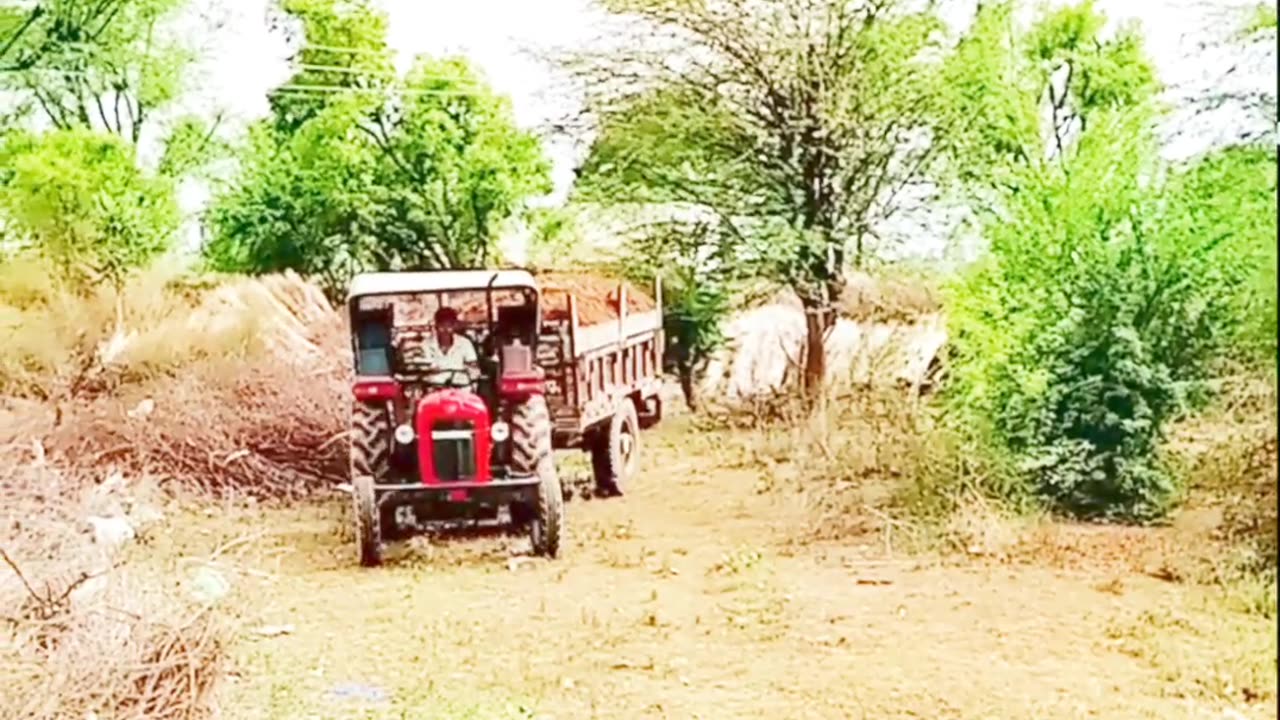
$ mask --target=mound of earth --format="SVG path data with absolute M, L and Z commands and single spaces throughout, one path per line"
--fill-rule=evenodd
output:
M 619 306 L 618 289 L 620 284 L 626 287 L 628 313 L 648 312 L 656 308 L 656 303 L 652 296 L 630 283 L 594 274 L 582 273 L 556 272 L 540 274 L 538 278 L 544 294 L 543 317 L 550 320 L 563 320 L 568 318 L 568 295 L 575 298 L 580 325 L 589 325 L 611 321 L 619 318 Z

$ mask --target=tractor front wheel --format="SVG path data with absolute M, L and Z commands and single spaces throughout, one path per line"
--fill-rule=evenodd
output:
M 352 488 L 356 520 L 356 538 L 358 545 L 361 566 L 370 567 L 381 565 L 382 557 L 382 521 L 374 488 L 374 479 L 367 475 L 353 477 Z
M 553 455 L 548 454 L 539 462 L 537 474 L 539 478 L 538 493 L 535 516 L 530 524 L 530 535 L 534 554 L 551 558 L 557 557 L 561 549 L 563 528 L 563 498 L 561 484 L 555 467 Z

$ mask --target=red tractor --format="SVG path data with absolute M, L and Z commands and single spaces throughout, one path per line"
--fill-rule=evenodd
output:
M 534 363 L 540 321 L 538 288 L 528 272 L 509 270 L 363 274 L 353 278 L 348 297 L 355 355 L 354 399 L 351 418 L 351 479 L 360 562 L 367 567 L 381 564 L 384 535 L 398 533 L 407 508 L 415 519 L 497 519 L 505 507 L 512 523 L 527 528 L 535 554 L 554 557 L 561 551 L 564 530 L 563 495 L 553 453 L 553 425 L 546 398 L 544 371 Z M 455 342 L 467 342 L 476 350 L 467 368 L 440 365 L 434 320 L 442 307 L 457 318 Z

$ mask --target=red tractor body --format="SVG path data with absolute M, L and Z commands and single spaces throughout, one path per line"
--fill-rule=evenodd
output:
M 418 471 L 423 484 L 427 486 L 485 484 L 491 481 L 491 423 L 488 406 L 477 394 L 461 390 L 448 389 L 432 392 L 420 400 L 414 413 Z
M 358 276 L 350 296 L 357 377 L 353 387 L 352 436 L 352 480 L 361 562 L 367 566 L 380 563 L 383 535 L 394 535 L 401 525 L 400 508 L 409 508 L 415 522 L 468 518 L 478 520 L 496 520 L 505 505 L 514 524 L 528 526 L 536 553 L 553 556 L 559 551 L 563 497 L 552 454 L 552 426 L 544 394 L 543 372 L 533 365 L 531 347 L 537 340 L 538 292 L 527 272 L 456 271 L 437 273 L 405 273 Z M 418 357 L 435 336 L 433 326 L 415 321 L 414 316 L 457 305 L 463 309 L 455 341 L 475 346 L 475 366 L 461 369 L 433 366 L 430 357 Z M 505 291 L 506 305 L 495 305 L 495 290 Z

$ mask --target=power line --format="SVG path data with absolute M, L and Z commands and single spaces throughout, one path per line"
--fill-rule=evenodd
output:
M 401 80 L 401 76 L 338 66 L 303 64 L 296 64 L 292 66 L 298 70 L 352 75 L 374 79 Z M 37 74 L 46 74 L 66 76 L 84 76 L 98 74 L 86 69 L 61 68 L 51 67 L 32 67 L 17 72 L 16 74 L 32 73 Z M 431 82 L 431 81 L 448 82 L 463 86 L 480 87 L 484 84 L 477 81 L 460 79 L 455 76 L 437 75 L 414 75 L 413 80 Z M 112 73 L 102 73 L 109 77 Z
M 412 95 L 443 95 L 450 94 L 471 95 L 480 94 L 489 88 L 481 82 L 460 80 L 454 76 L 413 76 L 413 82 L 434 83 L 449 83 L 457 89 L 417 89 L 410 87 L 393 87 L 381 88 L 386 91 Z M 365 79 L 399 82 L 403 79 L 395 75 L 367 73 L 355 69 L 338 66 L 308 65 L 304 64 L 295 67 L 302 71 L 335 73 Z M 30 68 L 22 72 L 70 79 L 77 78 L 95 77 L 100 74 L 84 69 Z M 294 86 L 295 88 L 316 89 L 324 88 L 324 92 L 355 91 L 367 91 L 363 88 L 352 88 L 348 86 L 333 86 L 310 83 L 287 83 L 283 87 Z M 106 78 L 117 77 L 110 74 L 102 74 Z
M 485 94 L 472 90 L 430 90 L 367 88 L 361 88 L 342 86 L 295 84 L 288 83 L 268 91 L 273 93 L 278 91 L 329 94 L 333 93 L 346 94 L 372 93 L 389 91 L 399 95 L 414 96 L 440 96 L 477 97 Z
M 367 48 L 345 47 L 314 44 L 306 43 L 297 52 L 304 52 L 310 50 L 333 52 L 339 53 L 373 55 L 381 57 L 385 57 L 391 53 L 389 48 L 385 50 L 375 50 Z

